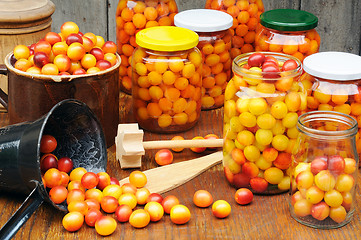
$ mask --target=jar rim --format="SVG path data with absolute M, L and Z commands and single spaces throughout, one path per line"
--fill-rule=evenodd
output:
M 267 78 L 262 75 L 259 75 L 260 72 L 243 68 L 241 67 L 247 62 L 245 62 L 248 58 L 251 55 L 256 52 L 248 52 L 250 53 L 246 53 L 239 55 L 235 58 L 234 59 L 232 63 L 232 68 L 233 72 L 239 75 L 244 76 L 251 75 L 253 79 L 258 79 L 266 81 L 273 81 L 285 78 L 290 78 L 298 76 L 302 74 L 302 62 L 297 58 L 293 56 L 281 53 L 269 52 L 258 52 L 256 53 L 261 53 L 265 55 L 266 56 L 270 56 L 275 57 L 279 62 L 279 60 L 283 60 L 285 61 L 290 59 L 295 60 L 297 64 L 297 68 L 292 70 L 286 71 L 274 72 L 273 74 L 282 76 L 278 78 Z
M 332 111 L 310 111 L 312 112 L 307 112 L 299 116 L 297 124 L 297 128 L 300 132 L 312 137 L 324 139 L 328 139 L 333 140 L 354 137 L 357 133 L 358 127 L 358 123 L 354 118 L 349 115 L 343 113 Z M 313 121 L 329 121 L 341 123 L 349 127 L 344 130 L 328 130 L 330 131 L 316 129 L 311 127 L 306 126 L 306 123 L 309 123 Z
M 314 29 L 318 24 L 318 18 L 311 13 L 302 10 L 290 9 L 274 9 L 265 12 L 261 14 L 260 19 L 260 23 L 265 27 L 277 30 L 284 31 L 301 31 Z

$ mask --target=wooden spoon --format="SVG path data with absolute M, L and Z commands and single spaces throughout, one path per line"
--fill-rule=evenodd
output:
M 142 172 L 147 176 L 147 183 L 145 187 L 152 193 L 158 193 L 160 194 L 171 190 L 185 183 L 199 175 L 211 167 L 216 165 L 220 163 L 223 159 L 223 155 L 222 150 L 214 153 L 201 157 L 195 159 L 172 164 L 147 170 Z M 129 182 L 129 177 L 120 180 L 120 185 Z

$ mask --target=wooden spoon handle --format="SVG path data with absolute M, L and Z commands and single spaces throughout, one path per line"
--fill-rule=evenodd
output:
M 223 139 L 201 139 L 197 140 L 167 140 L 153 141 L 149 141 L 143 142 L 143 148 L 146 149 L 151 149 L 172 148 L 183 148 L 204 147 L 222 147 L 223 145 Z
M 171 190 L 187 182 L 197 176 L 211 167 L 216 165 L 220 163 L 223 159 L 223 155 L 222 150 L 214 153 L 201 157 L 195 159 L 172 164 L 147 170 L 142 172 L 147 176 L 147 183 L 145 187 L 152 193 L 158 193 L 160 194 Z M 120 185 L 129 182 L 129 178 L 125 178 L 120 181 Z

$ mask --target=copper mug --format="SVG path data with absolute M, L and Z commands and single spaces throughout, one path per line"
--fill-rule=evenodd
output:
M 99 120 L 103 129 L 105 135 L 107 148 L 115 143 L 115 138 L 119 121 L 119 68 L 121 60 L 117 54 L 117 63 L 110 68 L 97 73 L 80 75 L 48 75 L 32 74 L 21 71 L 15 68 L 11 62 L 13 53 L 11 52 L 5 58 L 4 65 L 0 65 L 0 74 L 7 75 L 8 79 L 8 95 L 0 88 L 0 103 L 7 109 L 10 123 L 13 124 L 28 121 L 33 121 L 44 115 L 55 105 L 59 102 L 66 99 L 76 99 L 85 103 L 94 113 Z

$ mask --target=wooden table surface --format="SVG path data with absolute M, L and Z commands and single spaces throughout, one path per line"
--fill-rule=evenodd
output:
M 255 195 L 253 202 L 249 205 L 245 206 L 238 205 L 234 199 L 235 189 L 229 186 L 224 176 L 222 164 L 213 167 L 187 183 L 173 190 L 163 194 L 163 197 L 172 194 L 180 198 L 180 203 L 185 205 L 190 209 L 192 216 L 190 221 L 184 225 L 176 225 L 171 222 L 169 215 L 165 215 L 158 223 L 151 223 L 143 229 L 135 229 L 128 223 L 119 223 L 115 232 L 108 239 L 154 239 L 158 240 L 165 239 L 294 239 L 361 239 L 360 198 L 360 189 L 361 177 L 358 173 L 357 183 L 356 209 L 352 222 L 342 228 L 330 230 L 319 230 L 304 226 L 295 221 L 290 215 L 288 205 L 288 193 L 278 195 L 266 196 Z M 103 239 L 93 228 L 83 225 L 79 231 L 72 233 L 66 231 L 61 224 L 64 213 L 57 210 L 45 202 L 32 216 L 15 235 L 14 239 Z M 178 134 L 188 139 L 198 135 L 203 136 L 209 133 L 214 133 L 220 136 L 222 135 L 223 108 L 215 110 L 202 112 L 200 121 L 194 128 L 186 132 Z M 213 196 L 214 200 L 223 199 L 231 204 L 232 212 L 226 219 L 218 219 L 213 216 L 210 207 L 203 209 L 196 207 L 192 202 L 193 193 L 200 189 L 207 189 Z M 17 196 L 7 192 L 0 192 L 0 226 L 1 228 L 21 204 L 25 197 Z M 111 176 L 121 179 L 128 176 L 135 169 L 122 170 L 115 158 L 115 146 L 108 148 L 108 162 L 107 171 Z M 121 112 L 120 118 L 122 123 L 131 122 L 132 118 L 130 114 L 131 103 L 129 97 L 121 94 L 120 106 Z M 157 166 L 154 160 L 155 150 L 148 150 L 142 160 L 141 170 L 146 170 Z M 183 161 L 202 156 L 187 149 L 180 153 L 174 153 L 175 162 Z M 176 134 L 157 134 L 146 132 L 144 138 L 146 140 L 170 139 Z M 9 124 L 6 113 L 0 113 L 0 127 Z M 212 152 L 207 150 L 204 155 Z

